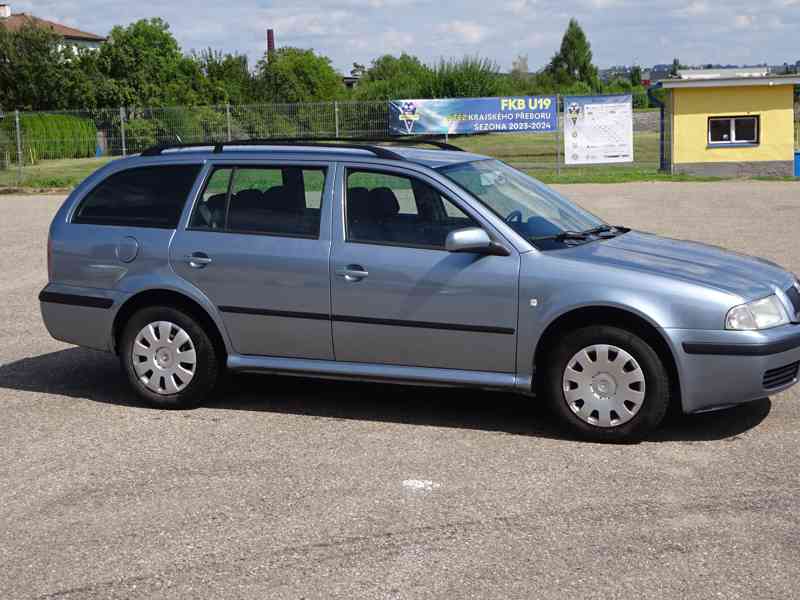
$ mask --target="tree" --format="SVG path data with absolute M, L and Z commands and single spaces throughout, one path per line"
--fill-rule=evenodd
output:
M 642 86 L 642 72 L 641 67 L 637 66 L 633 66 L 630 73 L 630 81 L 632 86 Z
M 507 89 L 507 80 L 501 76 L 499 66 L 494 62 L 486 58 L 468 56 L 461 59 L 442 60 L 432 68 L 430 76 L 422 87 L 422 97 L 437 98 L 480 97 L 502 95 Z
M 353 62 L 353 67 L 350 72 L 350 76 L 359 78 L 363 77 L 367 70 L 365 65 L 357 62 Z
M 423 89 L 431 75 L 431 70 L 416 57 L 403 53 L 398 57 L 387 55 L 380 56 L 373 61 L 371 67 L 366 70 L 355 91 L 355 97 L 360 100 L 387 100 L 403 98 L 417 98 L 423 94 Z
M 112 29 L 107 42 L 102 45 L 97 53 L 96 73 L 103 81 L 98 92 L 98 102 L 103 106 L 115 106 L 135 104 L 141 106 L 158 106 L 207 102 L 201 69 L 192 58 L 183 55 L 175 38 L 169 31 L 169 24 L 158 18 L 141 20 L 124 27 L 117 26 Z
M 568 86 L 577 82 L 584 83 L 594 91 L 600 88 L 597 68 L 592 63 L 593 58 L 590 44 L 583 30 L 575 18 L 569 21 L 567 29 L 563 37 L 560 49 L 553 57 L 545 70 L 559 85 Z
M 670 72 L 670 76 L 675 77 L 679 76 L 678 75 L 679 70 L 683 68 L 679 58 L 674 58 L 672 64 L 672 66 Z
M 260 99 L 265 101 L 291 103 L 329 101 L 342 97 L 345 92 L 341 77 L 332 66 L 329 58 L 315 54 L 313 50 L 307 50 L 289 47 L 283 47 L 274 51 L 268 60 L 263 59 L 258 63 L 256 79 L 256 90 Z
M 12 32 L 0 26 L 0 106 L 6 110 L 20 109 L 41 110 L 63 108 L 67 100 L 64 96 L 65 80 L 74 74 L 63 51 L 59 49 L 60 38 L 48 30 L 30 25 L 26 25 L 18 31 Z
M 198 64 L 201 71 L 209 86 L 215 90 L 217 94 L 221 95 L 223 101 L 235 104 L 243 104 L 252 102 L 254 81 L 248 65 L 247 55 L 224 53 L 208 48 L 197 54 L 192 55 L 194 59 Z

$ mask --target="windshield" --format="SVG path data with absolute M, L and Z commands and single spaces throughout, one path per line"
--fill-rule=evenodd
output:
M 603 221 L 577 206 L 545 185 L 497 160 L 487 159 L 440 167 L 439 171 L 474 195 L 524 237 L 534 241 L 541 238 L 548 238 L 569 232 L 583 232 L 603 227 Z

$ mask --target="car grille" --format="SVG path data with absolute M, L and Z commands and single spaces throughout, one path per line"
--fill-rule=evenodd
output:
M 766 371 L 764 375 L 763 386 L 766 389 L 774 389 L 791 383 L 796 380 L 800 366 L 800 362 L 796 362 L 786 366 Z
M 793 316 L 794 320 L 798 320 L 798 317 L 800 317 L 800 290 L 797 285 L 790 287 L 786 292 L 787 296 L 791 302 L 794 309 L 795 314 Z

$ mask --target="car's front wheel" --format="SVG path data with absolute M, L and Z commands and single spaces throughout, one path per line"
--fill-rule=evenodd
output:
M 214 346 L 206 331 L 190 315 L 171 307 L 147 307 L 135 313 L 125 325 L 122 336 L 120 358 L 122 367 L 135 391 L 146 403 L 159 408 L 187 408 L 197 405 L 215 388 L 219 375 L 219 365 Z
M 636 441 L 659 425 L 666 414 L 670 399 L 669 375 L 660 357 L 649 343 L 633 332 L 611 326 L 588 326 L 567 333 L 550 352 L 544 371 L 544 380 L 540 387 L 554 412 L 572 431 L 585 438 L 603 441 Z

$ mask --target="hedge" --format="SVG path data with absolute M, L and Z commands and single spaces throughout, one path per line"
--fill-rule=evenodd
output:
M 91 120 L 70 115 L 48 114 L 20 114 L 20 124 L 22 135 L 22 150 L 24 163 L 33 164 L 43 159 L 81 158 L 94 156 L 97 143 L 97 129 Z M 14 119 L 3 119 L 2 127 L 8 139 L 15 139 L 15 126 Z

